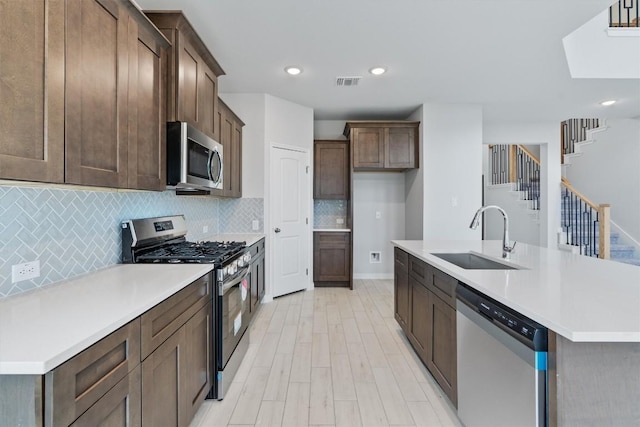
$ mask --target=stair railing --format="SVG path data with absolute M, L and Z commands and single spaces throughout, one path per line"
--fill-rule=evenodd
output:
M 564 155 L 574 153 L 574 147 L 575 143 L 584 142 L 587 138 L 587 131 L 599 127 L 599 119 L 569 119 L 568 120 L 561 122 L 561 164 L 564 164 Z
M 523 200 L 527 200 L 531 201 L 531 209 L 540 210 L 540 163 L 536 156 L 533 154 L 522 145 L 502 145 L 489 145 L 489 156 L 491 169 L 490 184 L 494 185 L 511 183 L 514 190 L 523 192 Z
M 639 2 L 638 0 L 621 0 L 609 7 L 609 27 L 640 27 Z
M 610 259 L 610 204 L 595 204 L 578 191 L 563 176 L 562 181 L 562 204 L 561 225 L 566 242 L 566 244 L 579 247 L 580 254 L 605 259 Z

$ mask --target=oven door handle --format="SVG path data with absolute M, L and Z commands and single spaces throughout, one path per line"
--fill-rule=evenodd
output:
M 247 268 L 244 268 L 244 273 L 242 273 L 232 280 L 231 282 L 227 283 L 220 283 L 219 288 L 219 296 L 222 296 L 248 276 L 249 271 L 249 267 L 245 267 Z

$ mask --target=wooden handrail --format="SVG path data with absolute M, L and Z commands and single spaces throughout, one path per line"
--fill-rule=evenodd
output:
M 573 187 L 568 180 L 564 177 L 562 177 L 562 184 L 591 207 L 596 210 L 598 210 L 599 206 L 591 201 L 585 196 Z
M 525 147 L 522 145 L 518 145 L 518 147 L 532 159 L 536 164 L 540 165 L 540 160 L 531 152 Z

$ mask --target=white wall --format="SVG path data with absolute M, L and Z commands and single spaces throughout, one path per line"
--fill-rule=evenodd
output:
M 540 145 L 541 176 L 540 215 L 540 236 L 539 245 L 545 247 L 554 247 L 557 243 L 557 232 L 560 227 L 560 183 L 561 177 L 560 154 L 560 127 L 558 122 L 524 123 L 503 122 L 499 123 L 485 123 L 483 131 L 483 144 L 507 144 Z
M 270 174 L 268 166 L 270 162 L 270 147 L 275 144 L 301 148 L 309 153 L 309 176 L 312 177 L 313 125 L 313 109 L 266 94 L 235 94 L 227 93 L 219 95 L 227 104 L 245 123 L 243 130 L 243 197 L 264 197 L 264 226 L 267 246 L 266 259 L 268 271 L 265 289 L 265 302 L 272 300 L 273 247 L 269 192 Z M 310 177 L 308 206 L 309 218 L 309 227 L 307 235 L 309 252 L 308 264 L 310 273 L 308 287 L 311 283 L 312 263 L 312 232 L 311 227 L 313 223 L 312 194 L 312 181 Z
M 394 266 L 392 240 L 403 240 L 405 236 L 405 203 L 404 174 L 400 172 L 359 172 L 354 174 L 353 185 L 353 239 L 354 243 L 353 258 L 353 270 L 354 278 L 392 278 Z M 370 263 L 370 254 L 373 250 L 381 253 L 381 263 Z M 376 218 L 376 212 L 380 212 L 380 219 Z
M 421 167 L 424 171 L 423 239 L 480 239 L 480 230 L 469 230 L 469 224 L 475 212 L 481 205 L 482 183 L 482 111 L 480 106 L 451 104 L 447 105 L 424 104 L 422 117 L 423 141 L 423 161 Z
M 485 205 L 495 205 L 499 206 L 505 210 L 509 218 L 509 240 L 540 246 L 540 225 L 529 212 L 515 194 L 510 192 L 505 186 L 491 186 L 485 188 Z M 503 240 L 504 220 L 502 214 L 497 211 L 492 209 L 485 212 L 485 240 Z
M 425 152 L 423 140 L 423 108 L 421 105 L 417 110 L 408 117 L 407 120 L 416 121 L 420 121 L 419 132 L 419 160 L 420 168 L 405 172 L 405 239 L 410 240 L 421 240 L 423 236 L 424 198 L 424 164 Z
M 219 94 L 223 100 L 245 124 L 243 128 L 242 179 L 242 198 L 264 198 L 265 155 L 266 139 L 265 129 L 266 99 L 266 94 L 232 94 Z
M 606 123 L 607 130 L 594 133 L 594 142 L 581 147 L 582 155 L 571 160 L 571 165 L 566 168 L 566 177 L 573 186 L 596 204 L 607 203 L 611 204 L 611 219 L 636 240 L 640 240 L 640 120 L 628 119 L 608 119 Z

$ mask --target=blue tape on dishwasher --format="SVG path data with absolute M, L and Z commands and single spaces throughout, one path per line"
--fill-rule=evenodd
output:
M 535 369 L 538 371 L 546 371 L 547 369 L 547 352 L 535 352 Z

